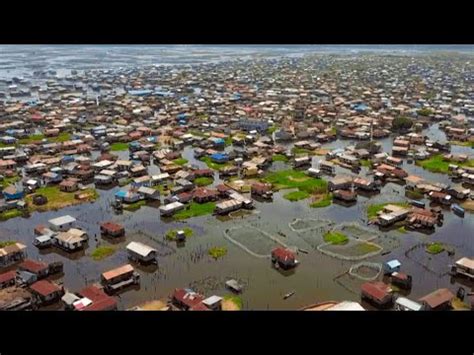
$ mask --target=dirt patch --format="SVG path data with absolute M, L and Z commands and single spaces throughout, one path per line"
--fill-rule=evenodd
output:
M 226 300 L 224 299 L 222 302 L 222 310 L 225 311 L 238 311 L 240 310 L 238 306 L 230 299 Z

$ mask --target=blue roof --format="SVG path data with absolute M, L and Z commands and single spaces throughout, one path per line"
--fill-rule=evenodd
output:
M 225 140 L 221 138 L 213 138 L 212 141 L 217 144 L 224 144 L 225 142 Z
M 143 96 L 152 94 L 154 92 L 151 90 L 130 90 L 129 89 L 128 94 L 135 96 Z
M 211 155 L 211 158 L 214 159 L 219 160 L 223 159 L 227 159 L 229 157 L 225 154 L 219 153 L 215 153 Z

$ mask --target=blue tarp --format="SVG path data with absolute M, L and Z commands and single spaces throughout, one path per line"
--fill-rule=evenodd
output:
M 121 190 L 119 191 L 114 195 L 117 197 L 121 198 L 125 198 L 127 194 L 127 191 Z

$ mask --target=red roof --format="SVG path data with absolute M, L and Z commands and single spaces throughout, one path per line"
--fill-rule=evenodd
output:
M 210 309 L 205 306 L 202 302 L 200 302 L 190 308 L 189 310 L 192 311 L 210 311 Z
M 218 194 L 217 191 L 209 189 L 202 187 L 198 187 L 200 188 L 196 188 L 194 192 L 194 197 L 201 198 L 203 198 L 215 196 Z
M 111 232 L 119 232 L 125 229 L 124 228 L 122 225 L 109 221 L 102 223 L 100 226 L 105 229 Z
M 191 308 L 202 302 L 205 298 L 203 296 L 199 294 L 194 292 L 190 292 L 185 289 L 175 289 L 175 290 L 172 296 L 175 300 L 185 305 L 190 308 Z
M 49 281 L 45 280 L 41 280 L 34 283 L 30 286 L 31 290 L 43 296 L 47 296 L 55 292 L 61 291 L 61 288 L 57 285 Z
M 92 301 L 92 304 L 80 310 L 90 311 L 111 310 L 117 306 L 117 301 L 112 297 L 108 295 L 100 288 L 96 286 L 92 285 L 85 288 L 79 292 L 80 295 L 89 299 Z
M 388 289 L 388 285 L 382 282 L 378 281 L 373 281 L 375 282 L 368 282 L 364 283 L 361 287 L 362 292 L 380 301 L 381 301 L 388 295 L 389 295 Z
M 214 174 L 213 170 L 209 169 L 198 169 L 193 171 L 194 175 L 197 177 L 205 175 L 214 175 Z
M 278 260 L 281 261 L 294 260 L 295 258 L 295 254 L 289 250 L 286 249 L 281 247 L 278 247 L 272 250 L 272 256 Z
M 9 282 L 11 280 L 16 278 L 16 272 L 14 271 L 10 271 L 0 274 L 0 284 L 2 283 Z
M 20 269 L 23 270 L 37 274 L 38 273 L 48 268 L 48 265 L 45 263 L 29 259 L 25 259 L 19 266 Z

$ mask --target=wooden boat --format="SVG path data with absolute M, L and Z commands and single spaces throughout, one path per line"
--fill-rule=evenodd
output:
M 294 295 L 295 293 L 295 291 L 292 291 L 284 295 L 283 299 L 285 300 Z
M 457 204 L 453 204 L 451 207 L 452 211 L 456 214 L 461 217 L 464 217 L 465 212 L 464 208 L 463 208 Z

